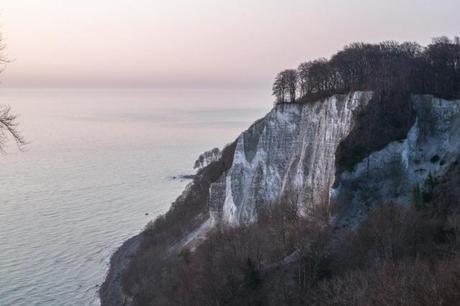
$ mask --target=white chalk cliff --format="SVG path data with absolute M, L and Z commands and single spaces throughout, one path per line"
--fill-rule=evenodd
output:
M 357 92 L 346 95 L 336 95 L 324 100 L 313 103 L 276 105 L 266 116 L 255 123 L 238 137 L 232 167 L 221 176 L 219 180 L 211 185 L 209 202 L 212 224 L 219 222 L 232 225 L 256 221 L 259 209 L 287 195 L 303 209 L 326 202 L 340 207 L 342 214 L 341 221 L 352 222 L 364 211 L 363 202 L 408 202 L 415 184 L 422 186 L 429 176 L 437 177 L 444 174 L 457 159 L 460 148 L 460 101 L 449 101 L 435 98 L 431 96 L 414 96 L 412 99 L 417 118 L 406 139 L 390 143 L 383 149 L 372 154 L 357 164 L 352 171 L 346 171 L 336 174 L 335 158 L 338 146 L 352 130 L 360 112 L 367 106 L 374 95 L 370 92 Z
M 336 179 L 336 185 L 332 192 L 333 196 L 333 202 L 340 206 L 342 223 L 355 223 L 366 210 L 366 203 L 389 203 L 406 204 L 412 201 L 414 189 L 418 186 L 422 189 L 427 187 L 428 179 L 435 180 L 444 175 L 458 159 L 460 155 L 460 100 L 447 100 L 436 98 L 432 96 L 412 96 L 413 106 L 416 112 L 416 120 L 405 139 L 390 143 L 383 149 L 370 155 L 356 165 L 352 171 L 346 171 L 338 175 Z
M 210 196 L 210 204 L 213 218 L 232 225 L 254 221 L 260 208 L 277 200 L 284 194 L 290 195 L 303 209 L 329 199 L 329 190 L 334 182 L 335 172 L 335 156 L 338 145 L 349 133 L 360 110 L 365 107 L 372 97 L 372 92 L 356 92 L 348 95 L 337 95 L 316 103 L 278 105 L 262 119 L 254 124 L 238 138 L 232 166 L 217 182 L 211 185 Z

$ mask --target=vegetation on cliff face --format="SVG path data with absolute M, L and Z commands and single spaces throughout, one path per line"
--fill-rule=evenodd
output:
M 276 98 L 276 103 L 298 102 L 302 103 L 319 100 L 334 94 L 356 91 L 374 91 L 373 100 L 359 118 L 353 131 L 341 144 L 337 152 L 336 167 L 338 173 L 351 169 L 359 161 L 370 154 L 383 148 L 390 142 L 403 139 L 415 121 L 415 114 L 412 108 L 410 96 L 414 94 L 430 94 L 438 97 L 451 99 L 460 97 L 460 38 L 456 37 L 452 40 L 446 37 L 434 38 L 432 43 L 425 47 L 413 42 L 400 43 L 392 41 L 377 44 L 361 43 L 350 44 L 329 59 L 324 58 L 303 63 L 296 69 L 284 70 L 277 75 L 273 87 L 273 94 Z
M 354 230 L 334 227 L 329 221 L 326 205 L 311 211 L 310 218 L 303 218 L 289 199 L 284 199 L 265 212 L 256 223 L 235 228 L 221 227 L 212 232 L 206 241 L 193 252 L 184 249 L 167 257 L 146 257 L 143 265 L 156 266 L 156 270 L 138 270 L 140 282 L 131 283 L 125 282 L 126 289 L 134 296 L 134 305 L 396 305 L 452 305 L 459 298 L 460 244 L 459 211 L 450 209 L 440 210 L 440 206 L 458 207 L 458 203 L 424 202 L 423 208 L 412 205 L 406 208 L 389 203 L 371 211 L 366 221 Z
M 202 224 L 209 216 L 208 201 L 210 184 L 217 180 L 232 165 L 236 142 L 234 142 L 222 150 L 220 159 L 199 170 L 193 181 L 187 188 L 185 192 L 173 203 L 171 208 L 166 214 L 159 217 L 153 222 L 147 225 L 145 230 L 140 235 L 140 245 L 136 254 L 132 259 L 128 268 L 123 277 L 122 283 L 124 291 L 129 295 L 139 297 L 149 292 L 151 287 L 156 286 L 157 278 L 162 278 L 167 273 L 171 273 L 164 270 L 168 267 L 173 268 L 177 259 L 177 250 L 173 247 L 180 242 L 186 235 L 190 233 Z
M 222 151 L 220 159 L 201 169 L 187 193 L 178 199 L 167 214 L 158 219 L 141 234 L 141 246 L 123 277 L 123 291 L 131 297 L 133 305 L 455 305 L 460 297 L 460 199 L 458 189 L 460 178 L 460 165 L 455 163 L 443 178 L 429 177 L 422 188 L 414 188 L 413 201 L 402 206 L 391 203 L 375 203 L 369 206 L 367 218 L 355 228 L 339 227 L 332 221 L 329 203 L 312 207 L 306 217 L 288 196 L 267 206 L 255 223 L 234 227 L 218 224 L 209 232 L 206 240 L 194 249 L 183 247 L 179 242 L 209 217 L 208 201 L 210 184 L 216 181 L 232 164 L 235 147 L 234 143 Z M 457 97 L 460 92 L 460 41 L 442 38 L 425 48 L 413 43 L 352 44 L 331 58 L 302 64 L 298 70 L 287 70 L 278 75 L 273 89 L 279 103 L 308 102 L 331 94 L 359 90 L 373 90 L 375 96 L 360 115 L 352 131 L 341 144 L 336 154 L 337 171 L 347 170 L 372 152 L 382 148 L 392 141 L 404 138 L 416 119 L 409 96 L 414 93 L 432 94 L 443 97 Z
M 367 219 L 356 228 L 339 228 L 330 219 L 331 213 L 328 203 L 314 207 L 308 212 L 308 218 L 299 214 L 298 208 L 290 198 L 284 198 L 261 212 L 257 222 L 234 228 L 220 225 L 210 232 L 206 241 L 194 249 L 170 247 L 181 235 L 172 240 L 166 235 L 156 242 L 145 240 L 144 250 L 134 257 L 136 264 L 131 266 L 124 278 L 124 289 L 133 299 L 133 305 L 405 305 L 454 305 L 460 296 L 459 290 L 460 282 L 460 205 L 457 188 L 460 177 L 459 163 L 455 163 L 443 178 L 427 178 L 426 188 L 415 190 L 412 201 L 405 206 L 399 206 L 392 203 L 376 203 L 370 206 Z M 165 228 L 175 228 L 178 224 L 173 212 L 168 222 L 164 223 Z M 186 224 L 192 224 L 197 218 L 179 220 Z M 153 226 L 149 235 L 157 235 Z M 188 202 L 179 202 L 185 209 Z
M 351 132 L 340 144 L 336 153 L 336 172 L 339 173 L 346 170 L 351 171 L 356 164 L 372 153 L 382 149 L 391 142 L 404 139 L 415 122 L 416 115 L 412 105 L 411 94 L 399 91 L 391 91 L 389 92 L 376 92 L 366 108 L 360 113 Z

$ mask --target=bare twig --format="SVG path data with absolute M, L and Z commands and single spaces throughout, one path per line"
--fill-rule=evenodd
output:
M 5 48 L 6 48 L 6 44 L 4 43 L 4 39 L 1 32 L 0 33 L 0 72 L 2 72 L 5 68 L 6 65 L 9 61 L 7 57 L 4 52 Z
M 4 148 L 9 136 L 13 138 L 17 145 L 18 149 L 22 151 L 27 143 L 25 139 L 20 132 L 18 128 L 17 115 L 12 114 L 10 106 L 6 105 L 0 105 L 0 152 L 4 152 Z M 1 31 L 0 34 L 0 73 L 4 70 L 5 66 L 9 61 L 6 56 L 4 52 L 6 47 Z
M 4 151 L 4 147 L 9 135 L 13 138 L 16 143 L 18 148 L 22 151 L 27 143 L 25 139 L 22 135 L 18 129 L 17 115 L 11 113 L 11 109 L 10 106 L 4 105 L 0 105 L 0 151 Z

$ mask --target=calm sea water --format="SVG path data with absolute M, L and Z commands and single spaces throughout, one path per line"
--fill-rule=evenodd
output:
M 0 305 L 98 305 L 97 291 L 108 269 L 110 255 L 126 239 L 142 230 L 146 223 L 166 210 L 188 182 L 171 179 L 176 175 L 193 173 L 192 166 L 197 156 L 203 151 L 229 143 L 244 129 L 268 110 L 270 98 L 266 92 L 227 90 L 218 91 L 192 90 L 143 90 L 37 89 L 0 89 L 0 104 L 9 104 L 20 117 L 21 129 L 29 142 L 26 152 L 18 152 L 12 145 L 7 148 L 8 154 L 0 156 Z

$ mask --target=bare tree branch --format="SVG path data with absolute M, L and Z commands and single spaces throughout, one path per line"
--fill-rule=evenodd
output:
M 17 145 L 18 149 L 22 151 L 27 143 L 25 139 L 20 132 L 18 128 L 17 115 L 13 114 L 9 105 L 0 105 L 0 152 L 4 152 L 4 149 L 9 136 L 13 138 Z M 4 70 L 6 65 L 9 61 L 4 53 L 6 47 L 1 31 L 0 33 L 0 73 Z
M 6 47 L 2 33 L 0 31 L 0 73 L 4 70 L 6 65 L 9 61 L 6 55 L 5 55 L 4 51 Z
M 9 135 L 13 138 L 16 143 L 18 148 L 22 151 L 27 143 L 25 139 L 22 135 L 18 129 L 17 115 L 11 113 L 11 109 L 10 106 L 0 105 L 0 151 L 4 151 L 4 147 Z

